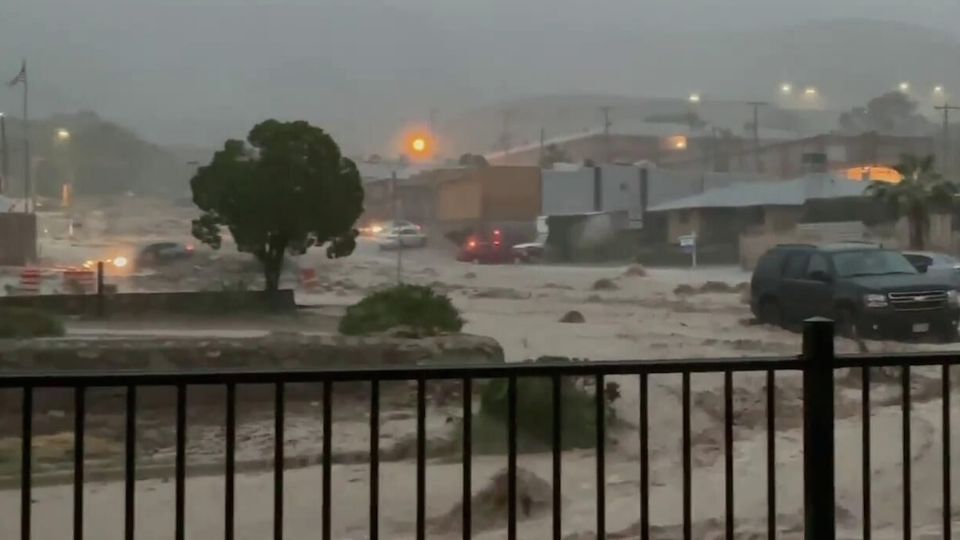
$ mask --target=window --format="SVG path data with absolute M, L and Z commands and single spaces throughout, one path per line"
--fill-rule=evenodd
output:
M 806 275 L 809 279 L 815 272 L 830 275 L 830 265 L 826 258 L 820 254 L 814 254 L 810 257 L 807 269 Z
M 788 279 L 804 279 L 809 255 L 806 253 L 795 253 L 788 256 L 784 267 L 783 278 Z

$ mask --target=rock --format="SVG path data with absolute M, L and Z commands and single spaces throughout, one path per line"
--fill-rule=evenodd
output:
M 611 279 L 606 278 L 602 278 L 595 281 L 592 286 L 591 289 L 595 291 L 603 291 L 618 290 L 619 286 Z
M 623 275 L 631 277 L 647 277 L 647 272 L 645 267 L 639 264 L 634 264 L 626 269 Z
M 679 296 L 686 295 L 690 295 L 695 294 L 696 290 L 694 287 L 688 284 L 681 284 L 674 288 L 674 294 Z
M 508 471 L 504 468 L 495 474 L 484 487 L 473 496 L 471 505 L 474 531 L 479 531 L 501 526 L 501 518 L 507 514 L 508 486 Z M 516 487 L 517 517 L 518 522 L 547 514 L 552 505 L 552 488 L 549 483 L 530 471 L 518 467 L 516 471 Z M 433 521 L 432 526 L 437 532 L 461 530 L 462 502 L 457 504 L 447 512 Z
M 567 290 L 573 290 L 573 287 L 566 285 L 559 284 L 551 282 L 542 285 L 542 288 L 550 289 Z
M 479 289 L 468 295 L 472 298 L 502 299 L 517 300 L 525 300 L 531 297 L 531 293 L 508 288 L 498 288 Z
M 585 322 L 585 318 L 581 312 L 574 310 L 572 310 L 565 313 L 559 320 L 559 322 L 564 323 L 572 323 L 576 324 Z

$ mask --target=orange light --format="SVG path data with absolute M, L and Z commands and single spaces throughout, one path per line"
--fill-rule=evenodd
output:
M 428 145 L 426 140 L 422 137 L 417 137 L 412 140 L 410 145 L 412 150 L 418 153 L 422 153 L 426 151 Z

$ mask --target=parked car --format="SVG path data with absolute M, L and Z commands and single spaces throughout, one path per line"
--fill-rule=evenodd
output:
M 189 258 L 194 255 L 194 246 L 189 244 L 184 244 L 176 242 L 156 242 L 141 247 L 136 256 L 135 261 L 136 268 L 148 268 L 162 265 L 170 262 Z
M 500 230 L 496 229 L 488 235 L 473 235 L 468 238 L 461 248 L 457 256 L 457 260 L 463 262 L 470 262 L 478 264 L 498 264 L 515 262 L 515 255 L 511 247 L 506 245 Z
M 919 272 L 941 275 L 953 281 L 955 288 L 960 289 L 960 259 L 953 256 L 937 252 L 923 251 L 905 251 L 903 254 Z
M 545 253 L 548 234 L 546 217 L 540 217 L 537 221 L 537 235 L 534 241 L 524 243 L 516 244 L 511 247 L 515 262 L 523 262 L 528 263 L 542 261 Z
M 427 245 L 427 238 L 421 226 L 405 221 L 396 221 L 383 224 L 379 232 L 375 233 L 375 237 L 381 250 L 418 247 L 423 247 Z
M 837 320 L 838 332 L 845 335 L 877 338 L 935 336 L 947 341 L 957 340 L 960 311 L 957 292 L 951 280 L 941 275 L 919 272 L 901 252 L 860 244 L 842 244 L 823 246 L 796 244 L 776 246 L 759 259 L 751 280 L 751 308 L 755 316 L 764 323 L 786 326 L 794 325 L 810 317 L 823 316 Z

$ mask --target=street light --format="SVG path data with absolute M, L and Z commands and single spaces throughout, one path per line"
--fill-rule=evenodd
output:
M 690 103 L 699 103 L 701 100 L 700 94 L 696 93 L 691 93 L 688 99 Z
M 61 142 L 66 142 L 70 140 L 71 136 L 70 132 L 67 129 L 61 128 L 56 131 L 56 139 Z
M 910 86 L 909 82 L 905 81 L 899 83 L 898 87 L 900 91 L 905 93 L 909 91 L 910 90 Z
M 412 150 L 418 154 L 422 153 L 426 151 L 428 145 L 426 139 L 422 137 L 417 137 L 412 140 L 410 145 Z
M 787 95 L 791 94 L 793 89 L 792 85 L 789 83 L 784 83 L 782 84 L 781 85 L 780 90 L 782 94 Z
M 804 90 L 804 95 L 808 97 L 813 97 L 817 95 L 818 94 L 818 90 L 814 87 L 810 86 L 811 87 L 806 87 Z
M 935 85 L 933 89 L 933 93 L 938 95 L 942 95 L 944 92 L 944 87 L 941 85 Z

